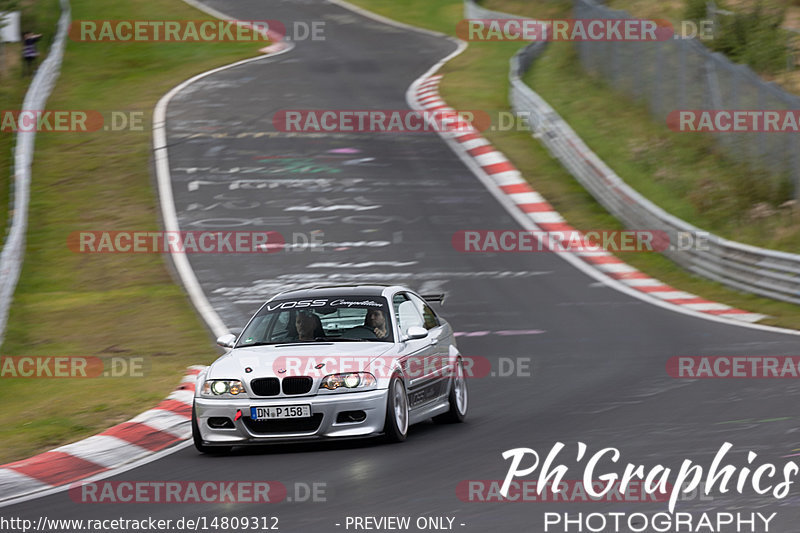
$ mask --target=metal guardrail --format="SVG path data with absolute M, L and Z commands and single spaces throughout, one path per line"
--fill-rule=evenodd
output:
M 13 163 L 14 183 L 14 192 L 13 209 L 6 240 L 0 255 L 0 344 L 2 344 L 10 306 L 20 273 L 24 255 L 32 165 L 36 131 L 17 132 Z M 71 19 L 69 0 L 60 0 L 62 12 L 57 25 L 57 32 L 47 56 L 38 69 L 25 96 L 22 108 L 30 110 L 44 109 L 48 98 L 58 78 Z
M 800 255 L 760 248 L 731 241 L 708 233 L 664 211 L 631 188 L 588 147 L 550 105 L 520 79 L 544 50 L 547 42 L 535 42 L 523 48 L 511 59 L 509 76 L 511 108 L 523 119 L 534 134 L 548 149 L 593 196 L 604 207 L 630 229 L 664 231 L 669 235 L 670 243 L 676 243 L 688 236 L 706 236 L 705 246 L 683 250 L 671 247 L 663 253 L 686 270 L 742 291 L 800 305 Z M 465 0 L 465 19 L 493 19 L 522 18 L 513 15 L 485 10 L 470 0 Z
M 747 66 L 735 63 L 722 54 L 714 52 L 693 38 L 658 41 L 610 41 L 604 42 L 576 41 L 575 45 L 583 70 L 598 75 L 615 88 L 648 104 L 651 114 L 659 120 L 665 120 L 670 112 L 678 110 L 722 109 L 727 110 L 800 110 L 800 98 L 763 79 Z M 800 199 L 800 132 L 756 132 L 716 132 L 712 133 L 715 143 L 732 159 L 743 163 L 759 174 L 750 179 L 792 180 L 795 196 Z M 610 9 L 594 0 L 573 0 L 573 17 L 577 19 L 626 19 L 633 18 L 627 12 Z

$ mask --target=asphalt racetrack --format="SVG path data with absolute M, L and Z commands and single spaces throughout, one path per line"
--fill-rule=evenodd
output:
M 218 72 L 191 85 L 174 97 L 167 110 L 168 154 L 180 230 L 277 231 L 289 242 L 322 239 L 324 252 L 297 248 L 268 254 L 195 254 L 188 257 L 209 301 L 229 328 L 240 327 L 263 300 L 280 290 L 320 283 L 400 283 L 424 292 L 447 292 L 441 312 L 458 332 L 461 352 L 491 360 L 496 374 L 470 380 L 470 411 L 467 423 L 449 426 L 427 423 L 412 427 L 408 440 L 400 445 L 353 442 L 243 449 L 224 457 L 203 456 L 191 446 L 114 477 L 116 481 L 273 480 L 287 486 L 289 499 L 273 504 L 121 503 L 78 503 L 66 491 L 3 508 L 3 515 L 26 518 L 154 518 L 278 516 L 280 532 L 354 531 L 346 517 L 451 517 L 454 531 L 509 533 L 544 531 L 544 512 L 573 513 L 641 512 L 649 515 L 667 510 L 665 502 L 470 502 L 457 487 L 468 480 L 503 480 L 510 464 L 501 453 L 514 447 L 534 448 L 543 458 L 558 441 L 567 446 L 558 459 L 570 466 L 568 479 L 579 479 L 585 462 L 575 462 L 579 441 L 593 453 L 607 446 L 619 448 L 623 456 L 617 466 L 604 459 L 603 469 L 620 473 L 625 463 L 678 468 L 685 458 L 707 467 L 723 442 L 733 443 L 730 460 L 743 466 L 748 449 L 759 453 L 754 465 L 772 461 L 780 468 L 798 447 L 796 408 L 800 388 L 794 379 L 674 379 L 665 370 L 670 356 L 759 356 L 800 354 L 800 337 L 709 321 L 662 309 L 608 288 L 551 253 L 464 254 L 450 243 L 454 232 L 467 229 L 519 229 L 512 218 L 436 133 L 391 134 L 359 133 L 314 135 L 277 133 L 272 119 L 276 112 L 289 109 L 408 109 L 405 94 L 411 83 L 457 47 L 452 41 L 380 23 L 321 0 L 241 0 L 208 2 L 210 6 L 242 20 L 325 21 L 325 41 L 300 41 L 288 52 Z M 768 531 L 799 531 L 796 489 L 783 499 L 757 494 L 748 486 L 740 496 L 735 490 L 679 501 L 675 510 L 692 513 L 749 512 L 776 513 Z M 302 488 L 314 485 L 325 490 L 312 502 Z

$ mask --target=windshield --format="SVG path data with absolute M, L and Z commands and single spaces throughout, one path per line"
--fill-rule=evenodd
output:
M 384 297 L 366 296 L 347 296 L 310 299 L 299 299 L 279 300 L 270 302 L 263 307 L 248 325 L 240 337 L 237 347 L 302 342 L 394 342 L 388 306 Z

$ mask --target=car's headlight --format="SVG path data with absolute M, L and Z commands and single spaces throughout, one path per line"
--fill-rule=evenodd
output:
M 201 395 L 209 397 L 221 397 L 230 396 L 247 395 L 241 380 L 208 380 L 203 383 L 201 390 Z
M 330 374 L 321 380 L 320 389 L 335 390 L 339 389 L 346 390 L 358 390 L 367 388 L 375 385 L 376 380 L 373 374 L 365 372 L 354 372 L 350 373 Z

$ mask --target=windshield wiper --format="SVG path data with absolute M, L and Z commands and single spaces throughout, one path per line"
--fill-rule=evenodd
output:
M 319 337 L 314 340 L 323 339 L 332 342 L 385 342 L 378 339 L 354 338 L 334 337 Z
M 282 343 L 280 342 L 254 342 L 256 343 L 252 343 L 236 345 L 235 347 L 238 348 L 252 347 L 269 345 L 280 344 Z
M 299 343 L 330 342 L 384 342 L 379 339 L 350 338 L 332 337 L 317 337 L 312 340 L 298 340 L 298 339 L 275 342 L 259 342 L 237 345 L 234 347 L 239 348 L 255 347 L 269 345 L 283 345 Z

